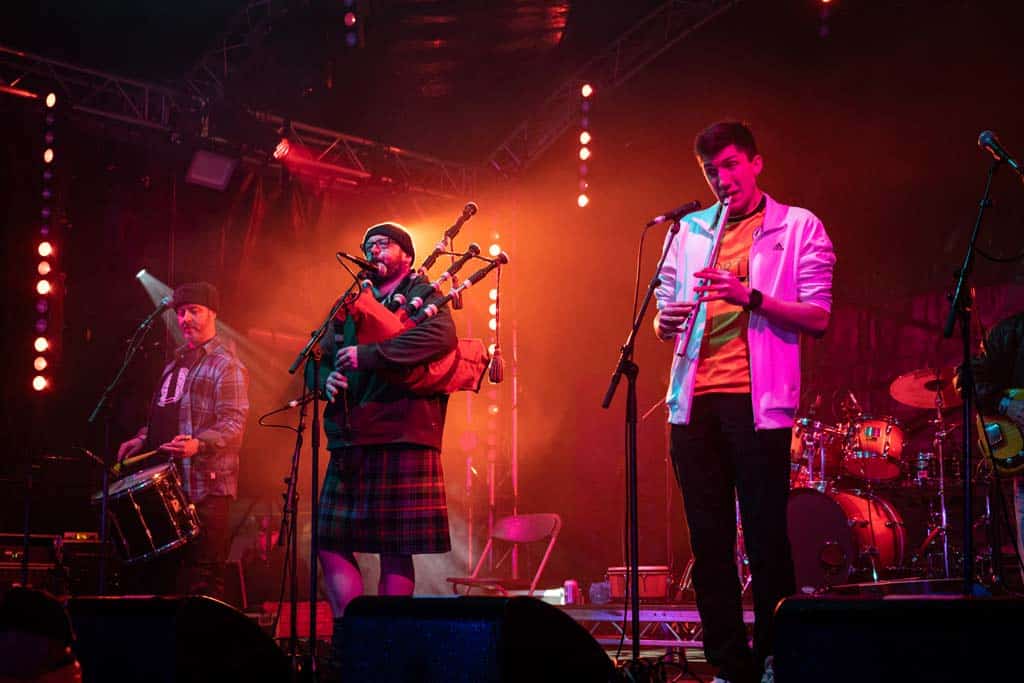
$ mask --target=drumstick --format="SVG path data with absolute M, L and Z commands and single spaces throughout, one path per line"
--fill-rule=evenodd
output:
M 119 473 L 122 467 L 126 467 L 145 459 L 159 452 L 158 448 L 153 450 L 147 451 L 136 455 L 125 458 L 122 462 L 115 464 L 112 469 L 115 474 Z

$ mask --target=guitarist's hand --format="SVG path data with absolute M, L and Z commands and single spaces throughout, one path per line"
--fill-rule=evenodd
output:
M 143 439 L 135 437 L 122 443 L 119 448 L 117 455 L 117 463 L 123 462 L 127 458 L 141 452 L 144 444 Z

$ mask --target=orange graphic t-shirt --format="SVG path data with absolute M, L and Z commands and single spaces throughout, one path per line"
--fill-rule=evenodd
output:
M 747 333 L 749 313 L 738 306 L 720 300 L 706 303 L 706 320 L 695 381 L 695 395 L 711 393 L 750 393 L 750 372 Z M 717 262 L 713 267 L 734 273 L 744 285 L 749 286 L 749 257 L 754 235 L 762 227 L 764 212 L 763 203 L 754 213 L 726 223 Z

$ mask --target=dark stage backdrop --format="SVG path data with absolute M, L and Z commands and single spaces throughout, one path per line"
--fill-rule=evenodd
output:
M 871 411 L 921 423 L 925 413 L 898 406 L 886 394 L 891 379 L 910 370 L 956 362 L 957 346 L 938 337 L 952 275 L 963 255 L 990 159 L 975 143 L 979 131 L 992 128 L 1012 151 L 1024 149 L 1024 130 L 1013 94 L 1022 88 L 1014 32 L 1021 20 L 1015 3 L 915 2 L 841 4 L 822 39 L 816 3 L 743 3 L 671 50 L 625 86 L 594 98 L 591 207 L 576 209 L 576 137 L 569 133 L 520 179 L 486 183 L 476 197 L 439 200 L 373 190 L 323 193 L 316 185 L 243 166 L 225 193 L 186 185 L 182 179 L 192 149 L 83 126 L 68 127 L 64 193 L 69 221 L 61 263 L 67 278 L 64 350 L 57 391 L 47 396 L 29 395 L 32 248 L 38 168 L 32 116 L 18 100 L 0 100 L 5 130 L 18 131 L 3 151 L 5 221 L 5 357 L 10 365 L 4 390 L 5 459 L 2 531 L 20 528 L 24 465 L 34 461 L 40 479 L 34 524 L 38 532 L 86 528 L 96 521 L 84 498 L 99 485 L 95 468 L 77 455 L 76 445 L 102 451 L 103 431 L 86 425 L 86 417 L 118 364 L 125 339 L 152 305 L 133 275 L 143 266 L 167 284 L 205 277 L 221 285 L 226 301 L 221 319 L 231 327 L 253 374 L 253 413 L 258 415 L 298 393 L 285 369 L 295 354 L 295 339 L 308 333 L 346 282 L 332 255 L 337 249 L 354 250 L 366 225 L 393 218 L 412 227 L 420 253 L 427 251 L 470 198 L 482 208 L 462 235 L 487 246 L 496 232 L 513 259 L 505 274 L 503 348 L 518 355 L 520 510 L 560 512 L 566 526 L 548 578 L 594 580 L 622 560 L 624 464 L 621 393 L 609 412 L 598 407 L 628 327 L 639 229 L 650 216 L 692 198 L 711 199 L 690 151 L 694 134 L 711 120 L 737 116 L 754 126 L 767 165 L 761 183 L 777 199 L 809 207 L 825 221 L 838 252 L 833 323 L 828 336 L 805 346 L 805 407 L 820 393 L 827 407 L 838 390 L 852 388 Z M 637 348 L 643 421 L 640 436 L 642 563 L 683 565 L 688 553 L 680 509 L 665 461 L 664 393 L 670 350 L 654 340 L 646 323 Z M 422 590 L 465 559 L 464 519 L 485 516 L 489 387 L 479 397 L 453 397 L 444 458 L 458 550 L 428 566 Z M 276 511 L 292 445 L 289 433 L 249 425 L 239 513 Z M 1024 188 L 1003 168 L 994 185 L 995 207 L 988 216 L 979 244 L 990 254 L 1007 256 L 1023 248 Z M 137 427 L 170 338 L 157 332 L 160 343 L 130 368 L 110 418 L 112 444 Z M 1022 305 L 1020 265 L 977 261 L 978 317 L 987 326 Z M 498 512 L 510 510 L 510 382 L 498 390 Z M 457 317 L 461 334 L 486 337 L 485 294 L 481 288 Z M 643 257 L 643 282 L 652 272 L 664 229 L 653 229 Z

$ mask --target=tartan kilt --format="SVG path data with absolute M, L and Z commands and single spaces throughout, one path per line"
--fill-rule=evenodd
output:
M 440 451 L 432 448 L 402 444 L 355 446 L 332 450 L 320 497 L 318 540 L 321 548 L 338 552 L 401 554 L 445 553 L 451 549 L 445 490 Z

